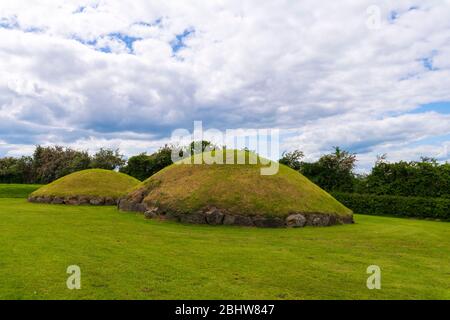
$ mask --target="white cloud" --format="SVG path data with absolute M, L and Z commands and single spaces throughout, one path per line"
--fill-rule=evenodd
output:
M 3 121 L 0 137 L 8 147 L 56 143 L 95 148 L 102 144 L 122 147 L 131 153 L 139 149 L 156 148 L 156 144 L 167 139 L 172 129 L 179 127 L 192 128 L 192 120 L 203 120 L 205 127 L 228 128 L 280 127 L 287 133 L 285 148 L 302 148 L 313 157 L 335 145 L 348 146 L 361 153 L 361 159 L 401 147 L 406 158 L 415 156 L 416 143 L 425 142 L 424 150 L 431 150 L 437 144 L 429 139 L 450 134 L 448 115 L 432 113 L 406 113 L 423 104 L 440 101 L 449 101 L 450 1 L 435 0 L 424 2 L 415 0 L 387 1 L 281 1 L 132 1 L 30 1 L 19 0 L 0 3 L 0 117 Z M 379 6 L 382 20 L 379 30 L 366 28 L 367 7 L 374 4 Z M 145 137 L 126 137 L 131 132 Z M 175 42 L 178 50 L 171 49 Z

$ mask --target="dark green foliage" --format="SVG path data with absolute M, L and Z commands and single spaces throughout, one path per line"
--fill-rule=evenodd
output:
M 446 220 L 450 220 L 450 199 L 442 198 L 409 197 L 380 195 L 362 194 L 340 193 L 336 192 L 331 194 L 339 201 L 356 213 L 361 214 L 383 215 L 394 216 L 420 218 L 426 218 Z
M 120 172 L 127 174 L 137 179 L 142 181 L 149 177 L 153 163 L 151 157 L 145 153 L 143 153 L 138 155 L 130 157 L 128 160 L 127 165 L 120 169 Z
M 47 147 L 37 146 L 32 157 L 11 158 L 13 157 L 0 158 L 0 183 L 25 183 L 30 184 L 37 183 L 44 184 L 49 183 L 68 174 L 79 171 L 91 168 L 97 168 L 111 170 L 119 168 L 125 164 L 123 157 L 118 150 L 101 149 L 92 157 L 85 151 L 78 151 L 73 149 L 60 146 L 55 146 Z
M 33 161 L 31 157 L 26 157 L 16 158 L 8 157 L 6 158 L 0 158 L 0 183 L 33 183 Z
M 84 169 L 89 165 L 90 159 L 86 152 L 81 152 L 59 146 L 51 147 L 44 147 L 38 146 L 35 151 L 33 157 L 29 157 L 13 158 L 9 157 L 0 159 L 0 183 L 46 183 L 72 172 Z
M 341 150 L 339 147 L 335 147 L 335 151 L 333 153 L 322 156 L 317 162 L 311 163 L 302 162 L 300 168 L 300 172 L 322 188 L 328 191 L 353 192 L 353 184 L 354 178 L 353 171 L 356 160 L 356 156 L 346 151 Z
M 144 153 L 129 158 L 126 166 L 123 167 L 120 171 L 138 179 L 142 181 L 148 178 L 155 173 L 159 171 L 167 166 L 172 164 L 171 153 L 172 149 L 167 145 L 151 155 L 148 155 Z
M 317 162 L 300 162 L 303 153 L 297 150 L 290 153 L 284 153 L 279 162 L 299 171 L 328 192 L 349 192 L 363 194 L 392 195 L 422 197 L 439 197 L 450 198 L 450 163 L 441 164 L 431 158 L 423 158 L 419 161 L 390 163 L 386 161 L 386 155 L 379 156 L 374 166 L 369 174 L 355 174 L 353 171 L 356 160 L 355 155 L 336 147 L 335 152 L 322 156 Z
M 364 179 L 361 188 L 357 192 L 366 193 L 371 193 L 381 195 L 416 196 L 427 197 L 450 197 L 450 164 L 440 164 L 434 159 L 423 158 L 421 162 L 408 162 L 402 161 L 395 163 L 388 163 L 384 161 L 377 161 L 371 173 Z
M 65 148 L 60 146 L 46 147 L 37 146 L 33 156 L 34 182 L 44 184 L 49 183 L 59 178 L 71 173 L 89 168 L 91 160 L 87 152 L 74 150 L 70 148 Z
M 301 168 L 302 163 L 301 160 L 304 156 L 303 152 L 299 150 L 295 150 L 291 152 L 283 152 L 282 157 L 279 161 L 280 164 L 283 164 L 297 171 L 299 171 Z
M 101 148 L 92 158 L 90 166 L 91 168 L 95 168 L 109 170 L 119 169 L 125 165 L 126 161 L 124 160 L 124 156 L 120 154 L 118 149 L 114 150 L 106 149 Z
M 173 163 L 171 156 L 172 156 L 172 148 L 167 145 L 164 146 L 150 156 L 152 160 L 153 164 L 151 169 L 150 171 L 150 175 L 152 175 L 157 172 L 170 165 Z
M 210 150 L 215 148 L 215 146 L 209 141 L 204 140 L 200 141 L 195 141 L 191 142 L 189 148 L 191 153 L 188 156 L 198 153 L 201 153 L 207 150 L 208 149 Z
M 336 147 L 334 153 L 323 155 L 317 162 L 302 162 L 303 152 L 299 150 L 283 154 L 279 162 L 300 172 L 322 188 L 330 192 L 349 192 L 365 194 L 409 196 L 450 198 L 450 164 L 440 164 L 435 159 L 424 158 L 420 161 L 390 163 L 386 161 L 386 155 L 380 156 L 369 174 L 359 175 L 353 172 L 356 160 L 355 155 Z M 117 169 L 138 179 L 144 180 L 172 163 L 171 155 L 175 147 L 167 145 L 150 155 L 142 154 L 129 158 L 127 165 L 119 150 L 101 149 L 95 155 L 91 156 L 85 151 L 79 151 L 60 146 L 46 147 L 37 146 L 32 157 L 14 158 L 10 157 L 0 158 L 0 183 L 23 183 L 27 184 L 40 183 L 45 184 L 71 173 L 91 168 L 97 168 L 111 170 Z M 208 141 L 195 141 L 179 149 L 180 157 L 186 157 L 199 151 L 217 149 L 218 147 Z

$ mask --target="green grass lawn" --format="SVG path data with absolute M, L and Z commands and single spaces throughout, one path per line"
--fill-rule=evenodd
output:
M 33 184 L 0 184 L 0 198 L 26 198 L 30 194 L 36 190 L 41 187 L 41 185 Z
M 321 228 L 285 229 L 264 229 L 223 226 L 218 227 L 189 225 L 143 219 L 141 215 L 119 212 L 113 207 L 99 207 L 32 204 L 23 199 L 0 199 L 0 299 L 450 299 L 450 223 L 355 215 L 356 224 Z M 382 290 L 368 290 L 366 286 L 366 267 L 374 263 L 382 268 Z M 70 265 L 80 265 L 82 276 L 82 289 L 70 291 L 66 287 L 66 268 Z

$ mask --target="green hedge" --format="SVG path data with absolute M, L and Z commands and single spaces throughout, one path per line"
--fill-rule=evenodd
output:
M 364 194 L 340 193 L 333 193 L 332 195 L 339 201 L 356 213 L 375 215 L 384 215 L 404 217 L 427 218 L 445 220 L 450 220 L 450 199 L 446 198 L 434 198 L 412 197 L 378 195 Z

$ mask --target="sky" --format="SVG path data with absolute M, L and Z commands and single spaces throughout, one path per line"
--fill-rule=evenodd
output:
M 366 171 L 373 165 L 377 155 L 386 154 L 389 161 L 418 160 L 422 156 L 434 157 L 441 161 L 450 161 L 450 0 L 344 1 L 327 0 L 207 1 L 176 1 L 135 0 L 130 2 L 89 0 L 83 1 L 16 0 L 0 1 L 0 156 L 18 156 L 31 154 L 36 145 L 63 145 L 94 152 L 101 147 L 118 148 L 127 156 L 143 152 L 151 152 L 169 141 L 172 131 L 178 128 L 192 130 L 194 121 L 202 121 L 205 129 L 253 129 L 276 128 L 280 130 L 280 152 L 301 149 L 311 161 L 339 146 L 358 155 L 358 170 Z

